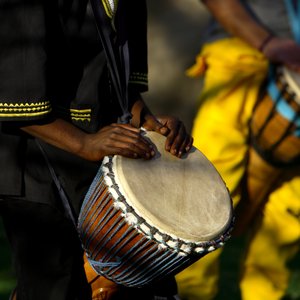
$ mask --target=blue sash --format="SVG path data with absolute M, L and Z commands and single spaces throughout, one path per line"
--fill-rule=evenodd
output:
M 293 133 L 295 136 L 300 137 L 300 117 L 298 113 L 294 111 L 294 110 L 286 101 L 282 96 L 282 92 L 278 90 L 276 83 L 276 79 L 275 66 L 271 64 L 270 65 L 268 79 L 267 90 L 271 98 L 275 103 L 277 112 L 281 114 L 284 118 L 291 122 L 295 124 L 297 128 Z M 296 42 L 300 44 L 300 0 L 296 0 L 297 2 L 297 7 L 295 7 L 295 0 L 285 0 L 286 7 L 288 15 L 290 21 L 290 25 Z

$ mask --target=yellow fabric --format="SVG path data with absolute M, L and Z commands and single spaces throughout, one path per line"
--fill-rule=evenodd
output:
M 202 51 L 197 59 L 200 64 L 199 69 L 205 70 L 205 79 L 200 98 L 201 107 L 196 115 L 192 132 L 195 146 L 201 150 L 214 164 L 225 180 L 229 190 L 233 192 L 236 188 L 244 171 L 245 159 L 247 148 L 248 124 L 257 95 L 259 87 L 266 74 L 268 64 L 264 56 L 238 39 L 232 38 L 228 38 L 204 46 Z M 191 69 L 187 72 L 191 75 Z M 206 64 L 205 68 L 201 65 Z M 195 70 L 195 66 L 191 68 Z
M 300 176 L 296 176 L 291 180 L 286 182 L 278 189 L 271 194 L 264 210 L 264 217 L 261 225 L 252 240 L 248 250 L 248 255 L 246 256 L 243 275 L 240 283 L 243 300 L 268 300 L 281 299 L 286 290 L 290 273 L 286 264 L 299 250 L 300 238 Z
M 233 197 L 234 205 L 238 203 L 239 199 L 238 188 L 245 169 L 247 151 L 248 125 L 260 86 L 267 73 L 268 63 L 263 55 L 236 38 L 229 38 L 204 45 L 201 52 L 196 59 L 196 64 L 187 71 L 189 76 L 205 76 L 204 82 L 199 101 L 201 105 L 195 118 L 192 132 L 195 146 L 201 150 L 213 163 L 225 181 Z M 291 257 L 295 250 L 288 248 L 283 250 L 279 245 L 285 245 L 286 233 L 286 226 L 273 228 L 276 222 L 279 218 L 277 210 L 272 207 L 271 202 L 278 201 L 279 195 L 284 198 L 288 195 L 296 210 L 299 204 L 300 195 L 295 190 L 294 179 L 291 185 L 282 186 L 279 190 L 274 192 L 268 205 L 266 211 L 273 216 L 271 220 L 265 219 L 261 228 L 254 238 L 247 255 L 244 275 L 241 284 L 243 300 L 272 300 L 279 299 L 287 285 L 288 271 L 284 266 L 287 259 Z M 212 300 L 217 292 L 218 272 L 218 259 L 222 251 L 221 249 L 206 256 L 176 276 L 180 296 L 185 300 Z M 299 219 L 289 226 L 289 242 L 299 240 Z M 265 275 L 275 269 L 279 275 L 276 279 Z M 264 291 L 268 285 L 268 297 L 260 296 L 258 291 Z M 287 209 L 285 202 L 281 202 L 282 210 Z M 274 232 L 269 232 L 265 226 L 272 227 Z M 279 243 L 273 243 L 274 233 Z M 263 260 L 267 255 L 270 260 Z M 297 224 L 295 231 L 291 228 Z M 283 218 L 284 222 L 290 221 Z
M 214 298 L 217 293 L 217 289 L 219 269 L 219 261 L 218 259 L 221 254 L 221 248 L 215 251 L 210 253 L 199 260 L 180 273 L 176 275 L 176 279 L 178 287 L 178 294 L 180 295 L 180 299 L 187 300 L 210 300 Z

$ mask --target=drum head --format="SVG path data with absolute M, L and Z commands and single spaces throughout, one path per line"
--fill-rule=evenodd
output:
M 196 242 L 209 241 L 222 233 L 231 224 L 232 214 L 232 203 L 227 189 L 221 177 L 212 164 L 200 151 L 193 147 L 191 151 L 181 159 L 174 156 L 164 150 L 166 137 L 154 132 L 146 132 L 145 136 L 152 141 L 157 149 L 157 155 L 152 160 L 130 159 L 120 156 L 113 156 L 113 169 L 116 181 L 127 203 L 132 206 L 138 215 L 145 219 L 147 223 L 155 227 L 160 231 L 187 241 Z

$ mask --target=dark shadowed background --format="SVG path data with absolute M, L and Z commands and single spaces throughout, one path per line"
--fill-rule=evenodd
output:
M 149 18 L 148 40 L 149 52 L 149 91 L 144 97 L 149 107 L 156 113 L 166 113 L 178 116 L 184 121 L 189 132 L 191 130 L 192 124 L 198 105 L 197 99 L 201 88 L 201 80 L 188 78 L 185 74 L 185 70 L 193 64 L 201 46 L 201 36 L 209 16 L 207 12 L 199 0 L 148 0 Z M 226 280 L 220 283 L 221 287 L 221 292 L 217 299 L 224 300 L 238 300 L 239 296 L 236 284 L 239 275 L 233 272 L 239 262 L 237 258 L 244 242 L 237 240 L 227 244 L 226 250 L 228 259 L 221 262 L 221 270 L 225 275 Z M 8 299 L 9 292 L 15 286 L 15 280 L 10 265 L 9 249 L 0 223 L 0 300 L 4 300 Z M 300 257 L 295 259 L 294 264 L 297 267 L 291 282 L 289 300 L 300 300 Z
M 163 113 L 167 113 L 179 116 L 190 130 L 193 117 L 196 111 L 197 97 L 199 93 L 201 84 L 200 80 L 188 78 L 185 74 L 185 70 L 193 64 L 196 56 L 200 49 L 200 40 L 204 26 L 208 19 L 208 14 L 199 0 L 148 0 L 149 16 L 148 44 L 149 48 L 149 92 L 145 95 L 145 99 L 154 112 Z

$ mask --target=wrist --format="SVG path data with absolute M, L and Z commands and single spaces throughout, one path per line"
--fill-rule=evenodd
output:
M 78 148 L 77 155 L 82 158 L 89 161 L 97 161 L 101 160 L 101 156 L 99 155 L 98 151 L 94 151 L 93 147 L 94 143 L 94 134 L 90 134 L 87 133 L 83 134 L 80 140 L 80 144 Z
M 257 48 L 260 52 L 264 53 L 264 51 L 268 45 L 274 38 L 275 37 L 274 34 L 270 33 L 263 39 L 263 40 L 260 44 L 258 48 Z
M 134 127 L 139 128 L 151 117 L 153 117 L 153 115 L 145 104 L 144 101 L 138 99 L 132 108 L 131 112 L 133 116 L 131 122 L 131 123 Z

